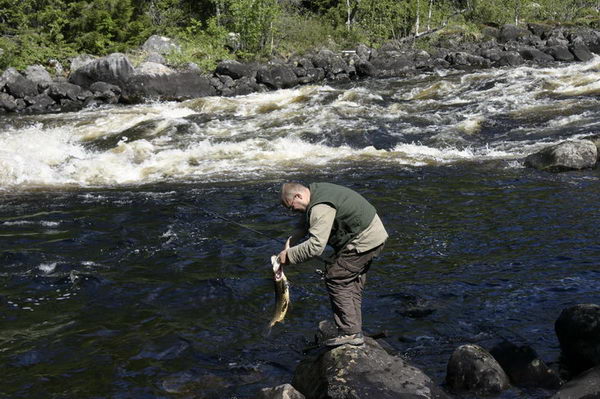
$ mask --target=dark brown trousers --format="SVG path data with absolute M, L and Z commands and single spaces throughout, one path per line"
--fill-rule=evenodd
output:
M 327 271 L 325 277 L 325 282 L 329 296 L 334 316 L 334 320 L 340 334 L 354 334 L 362 331 L 362 315 L 361 311 L 362 297 L 363 290 L 366 282 L 366 274 L 369 269 L 374 258 L 380 254 L 383 248 L 383 244 L 366 252 L 358 253 L 354 250 L 340 252 L 333 262 L 327 266 Z

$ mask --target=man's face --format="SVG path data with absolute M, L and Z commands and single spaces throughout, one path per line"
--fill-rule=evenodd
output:
M 305 212 L 308 204 L 303 197 L 303 195 L 299 193 L 296 193 L 292 198 L 291 200 L 285 199 L 282 202 L 283 206 L 290 210 L 294 212 L 298 212 L 300 213 Z

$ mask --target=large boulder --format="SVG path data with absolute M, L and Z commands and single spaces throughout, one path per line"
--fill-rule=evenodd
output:
M 531 34 L 527 29 L 522 28 L 512 24 L 506 24 L 501 27 L 499 33 L 498 37 L 498 41 L 502 43 L 512 41 L 517 41 Z
M 562 384 L 562 380 L 555 371 L 549 368 L 539 357 L 534 349 L 529 346 L 518 346 L 507 341 L 505 341 L 492 348 L 490 352 L 502 367 L 509 377 L 511 382 L 517 386 L 550 389 L 554 390 L 559 388 Z
M 449 398 L 446 394 L 427 376 L 420 370 L 410 365 L 402 358 L 390 355 L 374 340 L 367 337 L 364 345 L 360 346 L 343 345 L 326 351 L 302 361 L 296 369 L 292 385 L 309 399 L 323 398 L 334 399 L 349 399 L 376 398 L 380 399 L 405 398 L 417 399 L 436 398 Z
M 600 398 L 600 367 L 595 367 L 578 376 L 562 386 L 558 392 L 549 399 L 593 399 Z
M 585 62 L 589 61 L 594 57 L 593 55 L 587 46 L 583 43 L 575 43 L 570 46 L 569 47 L 570 52 L 573 54 L 574 58 L 578 61 Z
M 83 90 L 80 86 L 70 83 L 66 82 L 62 83 L 60 82 L 54 82 L 48 87 L 47 94 L 56 101 L 63 99 L 68 99 L 72 101 L 77 101 Z
M 174 70 L 160 63 L 147 61 L 141 63 L 135 70 L 135 75 L 166 75 L 175 73 Z
M 351 73 L 351 68 L 341 56 L 329 50 L 322 50 L 317 53 L 318 54 L 314 54 L 310 57 L 312 62 L 316 68 L 321 68 L 325 72 L 325 76 L 329 79 L 335 79 L 336 75 L 347 74 Z
M 592 141 L 586 140 L 575 140 L 571 141 L 567 141 L 547 147 L 536 153 L 530 155 L 525 158 L 525 166 L 534 168 L 545 171 L 554 172 L 592 168 L 596 164 L 597 158 L 597 147 Z
M 259 68 L 256 78 L 256 81 L 263 84 L 272 89 L 292 88 L 298 84 L 298 79 L 291 66 L 279 64 L 274 65 L 269 65 Z
M 454 392 L 467 391 L 482 396 L 500 393 L 510 387 L 509 378 L 493 356 L 483 348 L 477 345 L 471 344 L 461 346 L 455 350 L 451 357 L 447 367 L 446 383 Z
M 18 106 L 16 102 L 14 97 L 10 96 L 9 94 L 0 92 L 0 111 L 13 112 L 17 110 Z
M 545 52 L 553 57 L 557 61 L 569 62 L 575 59 L 574 55 L 571 53 L 566 45 L 554 45 L 546 48 Z
M 217 94 L 214 87 L 209 79 L 193 72 L 182 72 L 166 75 L 133 75 L 127 82 L 123 91 L 123 96 L 126 102 L 133 103 L 142 102 L 146 100 L 164 100 L 181 101 L 199 97 L 212 96 Z
M 43 90 L 47 88 L 52 82 L 52 78 L 50 74 L 43 66 L 39 65 L 33 65 L 27 67 L 24 73 L 25 77 L 31 81 L 37 84 L 39 88 Z
M 123 88 L 130 76 L 134 74 L 134 68 L 126 56 L 119 53 L 114 53 L 110 55 L 90 62 L 71 72 L 69 79 L 71 83 L 87 88 L 95 82 L 101 81 L 117 85 Z
M 21 75 L 16 75 L 10 80 L 6 84 L 6 91 L 14 97 L 18 98 L 33 97 L 39 94 L 38 88 L 38 84 L 26 78 Z
M 546 63 L 555 61 L 553 56 L 533 47 L 525 46 L 519 49 L 519 53 L 523 59 L 535 62 L 536 63 Z
M 600 366 L 600 306 L 595 304 L 580 304 L 564 309 L 555 323 L 555 330 L 561 347 L 562 359 L 567 367 L 572 373 L 576 374 L 595 366 Z

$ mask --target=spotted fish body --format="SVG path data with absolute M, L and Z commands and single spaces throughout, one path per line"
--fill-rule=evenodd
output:
M 273 267 L 273 275 L 275 291 L 276 304 L 273 316 L 268 326 L 268 332 L 277 323 L 283 321 L 287 312 L 290 303 L 289 284 L 287 279 L 283 271 L 283 267 L 281 267 L 277 255 L 272 255 L 271 260 Z

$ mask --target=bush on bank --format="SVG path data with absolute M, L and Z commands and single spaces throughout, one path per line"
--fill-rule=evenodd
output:
M 171 55 L 169 61 L 175 65 L 193 62 L 206 71 L 212 70 L 220 59 L 256 60 L 305 52 L 322 46 L 336 51 L 363 43 L 374 48 L 391 39 L 396 40 L 444 26 L 465 26 L 476 32 L 483 25 L 499 26 L 504 24 L 546 20 L 583 24 L 593 27 L 600 25 L 597 0 L 509 0 L 502 2 L 491 0 L 199 0 L 0 0 L 0 69 L 15 67 L 22 70 L 29 64 L 46 64 L 50 58 L 64 63 L 76 54 L 106 55 L 115 52 L 127 52 L 137 48 L 152 34 L 164 35 L 178 39 L 183 47 L 181 52 Z M 230 36 L 230 32 L 234 34 L 233 44 Z

